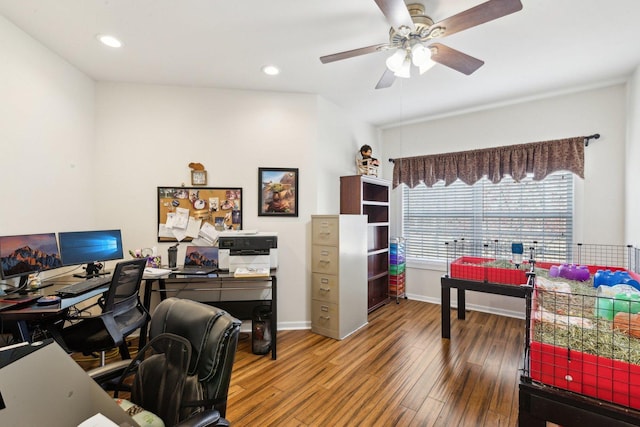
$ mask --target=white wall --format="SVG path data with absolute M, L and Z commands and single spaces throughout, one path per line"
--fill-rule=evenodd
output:
M 640 67 L 638 67 L 630 80 L 628 87 L 628 105 L 627 116 L 628 120 L 627 133 L 627 143 L 625 155 L 626 163 L 626 178 L 625 180 L 627 184 L 625 193 L 626 205 L 626 216 L 625 218 L 626 242 L 640 248 L 640 193 L 638 189 L 638 183 L 640 183 L 640 145 Z
M 353 157 L 361 144 L 377 145 L 377 132 L 370 126 L 353 120 L 338 107 L 316 95 L 94 82 L 0 16 L 0 55 L 4 64 L 0 67 L 1 167 L 5 203 L 0 215 L 0 235 L 107 228 L 121 228 L 125 249 L 157 246 L 163 257 L 169 244 L 157 244 L 157 186 L 190 185 L 189 162 L 200 162 L 207 168 L 209 186 L 238 186 L 243 188 L 243 228 L 279 232 L 278 321 L 280 329 L 310 327 L 310 305 L 309 230 L 311 214 L 339 211 L 339 176 L 354 174 Z M 258 167 L 290 167 L 299 169 L 299 217 L 261 217 L 257 215 Z M 178 257 L 183 257 L 185 245 L 181 245 Z
M 189 162 L 201 162 L 208 171 L 208 186 L 239 186 L 243 188 L 243 228 L 279 232 L 279 323 L 291 327 L 300 326 L 310 319 L 308 303 L 309 277 L 307 273 L 307 226 L 311 214 L 316 212 L 316 186 L 314 148 L 317 142 L 316 95 L 240 91 L 234 90 L 99 83 L 97 91 L 97 126 L 96 188 L 100 189 L 95 201 L 98 223 L 122 227 L 125 248 L 158 246 L 160 254 L 165 257 L 169 243 L 156 243 L 157 223 L 157 186 L 190 186 Z M 299 168 L 299 216 L 295 218 L 257 217 L 258 167 L 286 167 Z M 184 257 L 185 243 L 179 246 L 178 259 Z
M 94 86 L 91 80 L 28 36 L 0 15 L 0 138 L 0 185 L 2 189 L 2 208 L 0 212 L 0 235 L 47 232 L 73 227 L 90 227 L 94 225 L 93 204 L 88 201 L 93 177 L 91 165 L 93 157 Z
M 317 214 L 338 214 L 340 210 L 340 182 L 336 177 L 356 174 L 355 158 L 361 146 L 367 144 L 373 148 L 374 157 L 379 151 L 379 132 L 372 127 L 346 117 L 343 110 L 323 98 L 318 97 L 318 143 L 315 148 L 314 165 L 317 170 L 318 183 L 317 190 Z
M 533 142 L 600 133 L 602 138 L 592 141 L 585 151 L 585 180 L 576 179 L 576 212 L 575 235 L 576 242 L 623 245 L 625 241 L 625 195 L 626 91 L 624 83 L 615 85 L 504 106 L 387 129 L 382 132 L 384 158 L 397 158 Z M 407 292 L 409 297 L 440 302 L 440 277 L 445 271 L 443 267 L 436 269 L 424 269 L 409 265 L 407 276 Z M 470 307 L 513 315 L 522 315 L 522 301 L 516 299 L 469 292 L 467 300 Z M 393 190 L 393 221 L 398 225 L 400 212 L 397 205 L 400 189 Z M 385 165 L 385 176 L 392 177 L 392 165 Z

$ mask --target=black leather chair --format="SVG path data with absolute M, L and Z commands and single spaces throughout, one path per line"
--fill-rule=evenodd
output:
M 67 350 L 85 354 L 102 353 L 101 365 L 104 365 L 104 351 L 115 348 L 119 348 L 122 359 L 131 359 L 124 339 L 147 322 L 149 315 L 139 298 L 139 291 L 147 259 L 134 259 L 120 262 L 116 265 L 108 291 L 99 299 L 98 303 L 102 308 L 101 313 L 97 315 L 90 314 L 89 307 L 73 316 L 67 316 L 65 324 L 71 323 L 60 331 L 61 345 L 66 346 Z
M 113 385 L 113 378 L 119 378 L 119 385 L 131 384 L 131 402 L 161 418 L 166 426 L 228 426 L 229 422 L 225 419 L 229 386 L 241 322 L 221 309 L 190 300 L 174 298 L 168 298 L 160 303 L 152 313 L 149 331 L 149 342 L 127 366 L 123 360 L 89 371 L 89 375 L 99 383 Z

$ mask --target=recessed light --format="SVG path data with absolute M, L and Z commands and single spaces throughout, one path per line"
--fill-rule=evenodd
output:
M 262 72 L 268 75 L 275 76 L 273 75 L 277 75 L 281 72 L 280 71 L 276 66 L 272 65 L 267 65 L 262 67 Z
M 101 34 L 96 36 L 99 41 L 105 45 L 110 47 L 117 48 L 121 47 L 122 46 L 122 42 L 115 37 L 110 35 L 107 35 Z

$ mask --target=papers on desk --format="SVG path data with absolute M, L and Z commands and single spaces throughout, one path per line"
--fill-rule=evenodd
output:
M 143 277 L 158 277 L 165 276 L 173 272 L 171 271 L 173 270 L 158 268 L 146 267 L 144 270 Z
M 265 267 L 266 268 L 252 268 L 238 267 L 234 273 L 234 277 L 270 277 L 270 269 Z
M 78 425 L 78 427 L 118 427 L 118 424 L 112 421 L 102 414 L 98 413 Z

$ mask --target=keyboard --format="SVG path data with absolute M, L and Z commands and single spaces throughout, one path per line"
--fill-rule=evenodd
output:
M 97 277 L 90 278 L 80 282 L 65 286 L 57 290 L 56 293 L 61 296 L 74 296 L 82 294 L 90 291 L 97 288 L 105 286 L 111 282 L 111 276 L 99 276 Z

